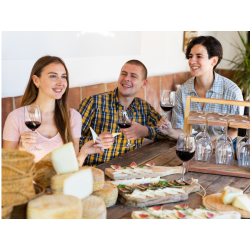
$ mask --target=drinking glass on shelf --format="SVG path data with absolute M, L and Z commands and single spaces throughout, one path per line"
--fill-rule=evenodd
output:
M 42 119 L 41 110 L 39 105 L 29 105 L 24 107 L 25 110 L 24 115 L 24 117 L 25 125 L 30 129 L 33 131 L 34 131 L 41 125 Z M 37 151 L 42 150 L 35 146 L 30 149 L 26 151 Z
M 184 173 L 186 173 L 188 172 L 188 168 L 186 165 L 187 162 L 192 159 L 195 153 L 195 139 L 194 137 L 189 135 L 186 133 L 181 133 L 178 138 L 176 146 L 176 153 L 179 159 L 183 161 L 183 167 L 182 174 L 182 178 L 179 179 L 182 181 L 184 181 Z
M 243 136 L 239 141 L 237 141 L 236 147 L 236 151 L 237 159 L 240 159 L 238 158 L 239 156 L 239 150 L 245 143 L 246 145 L 246 143 L 249 139 L 249 130 L 246 130 L 246 134 L 244 138 Z
M 176 93 L 175 91 L 167 90 L 163 90 L 162 95 L 161 93 L 160 105 L 162 109 L 164 112 L 163 117 L 165 118 L 168 112 L 169 112 L 174 108 L 175 104 L 175 93 Z M 165 128 L 163 126 L 158 128 L 160 128 L 160 129 L 164 130 Z
M 209 163 L 213 152 L 213 148 L 210 136 L 206 133 L 207 126 L 207 122 L 205 122 L 205 127 L 204 131 L 196 135 L 195 140 L 196 145 L 195 158 L 196 161 Z
M 118 120 L 117 125 L 121 128 L 128 128 L 132 126 L 131 113 L 127 110 L 119 110 L 118 113 Z M 135 146 L 134 144 L 131 144 L 129 139 L 127 139 L 127 145 L 126 143 L 125 147 L 128 148 Z
M 211 138 L 210 135 L 206 132 L 207 130 L 207 123 L 206 118 L 207 118 L 205 113 L 202 114 L 204 115 L 199 116 L 200 118 L 205 119 L 205 126 L 204 124 L 202 132 L 199 132 L 195 137 L 195 142 L 196 142 L 200 139 L 206 136 L 211 142 Z M 207 112 L 207 114 L 210 113 L 212 112 Z M 202 111 L 197 111 L 200 112 L 204 112 Z M 212 118 L 214 117 L 209 117 Z
M 233 143 L 229 141 L 228 141 L 227 137 L 228 139 L 227 131 L 228 123 L 227 119 L 225 119 L 227 122 L 225 129 L 225 135 L 221 141 L 216 145 L 215 153 L 216 157 L 216 164 L 222 164 L 231 165 L 232 163 L 234 152 Z

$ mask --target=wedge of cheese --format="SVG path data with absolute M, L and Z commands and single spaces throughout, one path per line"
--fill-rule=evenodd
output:
M 61 195 L 55 194 L 57 195 L 44 195 L 29 202 L 27 208 L 27 218 L 30 219 L 78 219 L 82 218 L 82 207 L 81 200 L 76 197 L 68 195 Z
M 240 189 L 235 188 L 228 186 L 227 186 L 223 188 L 222 195 L 221 197 L 222 201 L 225 205 L 232 204 L 233 201 L 236 196 L 243 195 L 243 191 Z
M 248 196 L 249 195 L 240 195 L 236 197 L 235 198 L 232 203 L 233 206 L 241 209 L 245 211 L 246 211 L 250 212 L 250 200 Z
M 65 144 L 62 146 L 52 151 L 52 160 L 53 166 L 57 174 L 62 174 L 74 172 L 79 170 L 78 163 L 76 156 L 76 155 L 73 144 L 72 142 Z
M 53 194 L 59 194 L 72 195 L 80 199 L 83 199 L 90 195 L 93 191 L 93 177 L 92 173 L 91 168 L 86 168 L 88 169 L 82 169 L 76 172 L 68 174 L 54 175 L 51 180 L 51 189 Z
M 118 195 L 118 190 L 116 186 L 109 182 L 106 182 L 105 180 L 103 188 L 100 190 L 93 192 L 93 195 L 97 196 L 103 199 L 106 206 L 107 207 L 113 206 L 116 203 Z
M 104 202 L 102 198 L 92 195 L 90 195 L 90 196 L 82 200 L 82 211 L 83 209 L 82 215 L 82 219 L 106 219 L 107 214 L 107 210 Z

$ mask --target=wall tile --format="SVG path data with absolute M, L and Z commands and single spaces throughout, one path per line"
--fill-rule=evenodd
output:
M 160 104 L 160 77 L 158 76 L 154 77 L 149 77 L 148 80 L 148 84 L 146 88 L 146 101 L 152 105 L 156 110 L 156 111 L 160 112 L 161 111 Z
M 73 87 L 75 88 L 70 88 L 69 90 L 68 99 L 68 103 L 69 107 L 77 110 L 79 108 L 80 100 L 80 87 Z
M 174 78 L 174 74 L 170 74 L 172 75 L 167 75 L 161 76 L 161 91 L 165 89 L 168 90 L 175 90 Z
M 102 84 L 98 84 L 86 86 L 81 87 L 82 97 L 81 95 L 82 100 L 81 101 L 87 97 L 91 96 L 91 95 L 103 93 L 105 92 L 105 85 L 103 82 Z
M 175 83 L 176 85 L 179 84 L 181 85 L 186 82 L 188 78 L 187 79 L 188 75 L 187 77 L 187 72 L 179 72 L 181 73 L 176 73 L 175 76 Z
M 21 104 L 21 101 L 23 96 L 17 96 L 19 97 L 14 97 L 15 103 L 15 109 L 16 109 L 20 108 Z
M 144 100 L 145 100 L 145 90 L 146 92 L 145 88 L 141 88 L 143 89 L 140 89 L 138 93 L 137 92 L 136 97 L 138 97 Z
M 3 133 L 3 130 L 6 119 L 9 113 L 13 111 L 13 97 L 10 97 L 6 98 L 2 98 L 2 129 L 1 133 Z
M 112 91 L 116 88 L 118 87 L 118 83 L 117 82 L 114 82 L 110 83 L 106 83 L 106 89 L 107 93 L 108 91 Z

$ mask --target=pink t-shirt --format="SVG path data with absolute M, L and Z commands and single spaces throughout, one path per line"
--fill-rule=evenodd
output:
M 32 131 L 28 128 L 27 128 L 24 122 L 24 107 L 15 110 L 10 113 L 7 118 L 4 126 L 3 135 L 3 140 L 10 141 L 18 141 L 19 143 L 20 136 L 23 132 L 27 132 Z M 37 144 L 38 144 L 37 148 L 42 149 L 38 151 L 28 151 L 36 156 L 34 162 L 37 162 L 47 154 L 53 150 L 63 145 L 63 142 L 59 133 L 59 132 L 53 137 L 49 139 L 40 134 L 37 130 L 36 132 L 38 135 L 37 140 Z M 81 117 L 80 113 L 73 109 L 70 109 L 71 119 L 71 124 L 72 134 L 73 138 L 80 138 L 81 136 L 82 117 Z

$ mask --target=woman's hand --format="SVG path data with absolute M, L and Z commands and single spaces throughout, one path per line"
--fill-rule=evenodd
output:
M 38 135 L 34 132 L 25 132 L 21 134 L 20 138 L 19 145 L 18 149 L 24 151 L 26 151 L 30 149 L 35 146 L 37 146 L 37 139 Z
M 172 130 L 172 126 L 170 121 L 166 118 L 162 117 L 160 121 L 157 124 L 157 126 L 161 133 L 163 133 L 165 135 L 169 135 L 171 130 Z
M 104 149 L 102 144 L 101 143 L 101 138 L 98 137 L 97 136 L 95 144 L 93 140 L 86 142 L 82 147 L 80 151 L 77 156 L 78 162 L 79 160 L 81 167 L 85 159 L 89 154 L 93 154 L 100 153 L 104 152 Z

